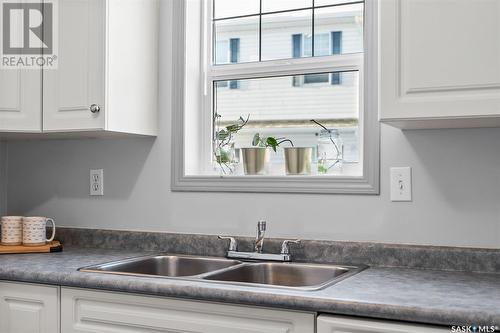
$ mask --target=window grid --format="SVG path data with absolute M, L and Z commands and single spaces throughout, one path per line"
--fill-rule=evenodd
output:
M 312 40 L 311 41 L 311 56 L 314 57 L 315 55 L 315 0 L 312 0 L 312 19 L 311 36 Z
M 261 0 L 260 11 L 259 13 L 248 14 L 244 15 L 239 15 L 227 17 L 218 18 L 212 17 L 213 22 L 224 20 L 235 19 L 241 18 L 254 17 L 259 15 L 263 16 L 283 13 L 299 11 L 306 10 L 312 10 L 313 8 L 318 9 L 341 6 L 359 4 L 364 4 L 365 2 L 364 0 L 358 1 L 345 1 L 341 3 L 324 5 L 304 7 L 283 10 L 264 12 L 262 12 L 262 0 Z M 215 2 L 213 2 L 213 14 L 215 11 Z
M 215 24 L 217 21 L 221 21 L 244 18 L 254 17 L 259 16 L 258 43 L 258 62 L 262 62 L 262 17 L 268 15 L 295 12 L 305 10 L 311 10 L 312 14 L 312 20 L 311 18 L 312 25 L 311 30 L 312 34 L 311 47 L 311 57 L 315 57 L 315 9 L 329 8 L 357 4 L 364 4 L 365 0 L 359 1 L 346 1 L 340 3 L 316 6 L 315 4 L 315 0 L 311 0 L 313 6 L 266 12 L 262 12 L 262 0 L 259 0 L 259 13 L 218 18 L 214 18 L 215 12 L 215 0 L 212 0 L 212 13 L 211 22 L 213 34 L 215 36 Z M 213 47 L 212 60 L 213 65 L 217 65 L 215 47 Z M 215 37 L 212 39 L 212 44 L 216 43 Z
M 264 0 L 259 0 L 259 30 L 258 35 L 259 41 L 258 60 L 260 63 L 262 60 L 262 14 L 262 1 Z M 218 0 L 213 0 L 216 1 Z

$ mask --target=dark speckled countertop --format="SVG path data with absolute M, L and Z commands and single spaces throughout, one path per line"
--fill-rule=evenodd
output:
M 337 314 L 341 314 L 433 324 L 450 325 L 478 324 L 483 325 L 500 325 L 500 274 L 492 273 L 476 273 L 400 268 L 370 268 L 352 277 L 319 291 L 298 291 L 268 288 L 245 287 L 233 285 L 226 285 L 161 278 L 132 277 L 97 273 L 87 273 L 76 271 L 81 267 L 141 255 L 150 254 L 144 251 L 93 249 L 86 249 L 75 246 L 66 246 L 63 253 L 38 254 L 0 255 L 0 279 L 67 286 L 118 291 L 174 297 L 233 303 Z

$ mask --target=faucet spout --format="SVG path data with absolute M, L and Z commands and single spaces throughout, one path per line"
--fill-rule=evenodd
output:
M 262 253 L 263 248 L 263 244 L 265 235 L 266 227 L 266 221 L 262 220 L 259 220 L 257 224 L 257 234 L 255 244 L 255 252 L 260 253 Z

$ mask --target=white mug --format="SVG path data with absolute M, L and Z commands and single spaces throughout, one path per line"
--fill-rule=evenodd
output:
M 23 217 L 23 245 L 28 246 L 37 246 L 44 245 L 48 242 L 50 242 L 54 239 L 56 227 L 54 219 L 43 217 Z M 46 240 L 46 227 L 48 221 L 52 224 L 52 234 L 50 238 Z
M 2 216 L 1 219 L 1 245 L 21 245 L 23 238 L 23 226 L 22 222 L 24 217 L 18 216 Z

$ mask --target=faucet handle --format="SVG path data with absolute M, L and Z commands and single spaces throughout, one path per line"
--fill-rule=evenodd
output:
M 295 240 L 284 240 L 282 244 L 281 254 L 285 254 L 286 255 L 290 254 L 289 244 L 294 243 L 292 244 L 297 244 L 301 242 L 300 238 Z
M 220 236 L 219 234 L 218 239 L 223 240 L 230 240 L 229 247 L 228 251 L 237 251 L 238 245 L 237 241 L 234 237 L 224 236 Z

